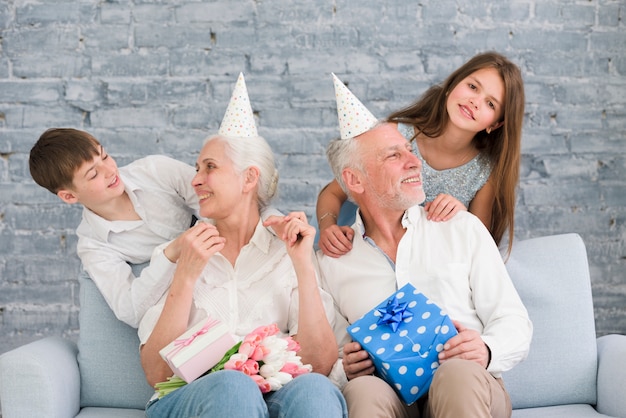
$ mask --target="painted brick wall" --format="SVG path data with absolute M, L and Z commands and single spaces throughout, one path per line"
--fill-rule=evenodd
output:
M 0 337 L 0 353 L 32 340 L 54 334 L 77 338 L 78 291 L 76 277 L 81 266 L 75 254 L 76 238 L 73 231 L 80 218 L 80 208 L 68 206 L 32 182 L 28 170 L 28 151 L 41 133 L 50 126 L 85 128 L 101 140 L 120 165 L 147 154 L 160 152 L 193 164 L 202 139 L 217 130 L 238 72 L 244 72 L 260 130 L 275 149 L 281 174 L 279 208 L 284 211 L 296 209 L 312 214 L 318 189 L 331 178 L 323 152 L 327 141 L 337 134 L 334 92 L 329 72 L 336 72 L 373 113 L 381 117 L 406 104 L 477 52 L 499 50 L 521 66 L 526 84 L 527 108 L 524 125 L 522 175 L 517 208 L 516 236 L 523 238 L 577 231 L 584 238 L 590 257 L 598 334 L 626 331 L 626 56 L 625 0 L 420 0 L 318 0 L 214 0 L 79 0 L 6 0 L 0 3 Z

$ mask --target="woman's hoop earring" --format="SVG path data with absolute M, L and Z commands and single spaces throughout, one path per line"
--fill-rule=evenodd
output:
M 491 132 L 491 128 L 490 127 L 486 128 L 487 135 L 488 134 L 492 133 Z

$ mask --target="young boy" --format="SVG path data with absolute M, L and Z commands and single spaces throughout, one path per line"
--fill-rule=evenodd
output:
M 36 183 L 52 192 L 65 202 L 82 204 L 84 208 L 81 222 L 76 231 L 78 238 L 77 251 L 84 268 L 95 283 L 118 319 L 136 328 L 144 314 L 168 289 L 180 251 L 176 237 L 189 228 L 198 209 L 198 199 L 190 183 L 196 172 L 193 167 L 165 156 L 147 156 L 119 169 L 113 158 L 107 154 L 96 138 L 86 132 L 74 129 L 50 129 L 43 133 L 31 150 L 29 164 L 31 175 Z M 150 265 L 143 269 L 139 277 L 135 277 L 129 264 L 140 264 L 149 261 Z M 151 259 L 153 248 L 172 239 L 165 252 Z

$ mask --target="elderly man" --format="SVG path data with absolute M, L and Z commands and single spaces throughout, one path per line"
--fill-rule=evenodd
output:
M 447 222 L 430 222 L 420 204 L 424 199 L 421 180 L 421 162 L 411 151 L 411 146 L 392 123 L 378 124 L 364 106 L 349 115 L 346 102 L 362 106 L 356 98 L 344 99 L 341 94 L 352 94 L 335 78 L 341 137 L 328 144 L 327 155 L 335 176 L 345 192 L 358 206 L 352 250 L 341 258 L 331 258 L 318 252 L 324 287 L 334 298 L 338 315 L 335 333 L 342 353 L 331 375 L 343 390 L 351 418 L 368 417 L 510 417 L 512 406 L 500 375 L 527 357 L 533 327 L 527 313 L 508 275 L 499 251 L 485 226 L 469 212 L 461 212 Z M 388 296 L 409 282 L 445 310 L 453 321 L 459 333 L 447 341 L 439 356 L 440 365 L 434 376 L 428 395 L 409 406 L 403 403 L 388 383 L 377 376 L 371 359 L 358 343 L 351 341 L 345 326 L 356 321 Z M 366 115 L 366 120 L 358 124 L 351 118 Z

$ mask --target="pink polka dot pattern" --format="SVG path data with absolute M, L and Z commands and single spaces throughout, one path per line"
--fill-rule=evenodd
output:
M 217 134 L 232 137 L 254 137 L 258 136 L 257 130 L 243 74 L 240 73 L 224 116 Z
M 373 115 L 337 77 L 333 72 L 332 74 L 334 83 L 341 140 L 344 139 L 355 137 L 369 130 L 376 125 L 378 121 Z

